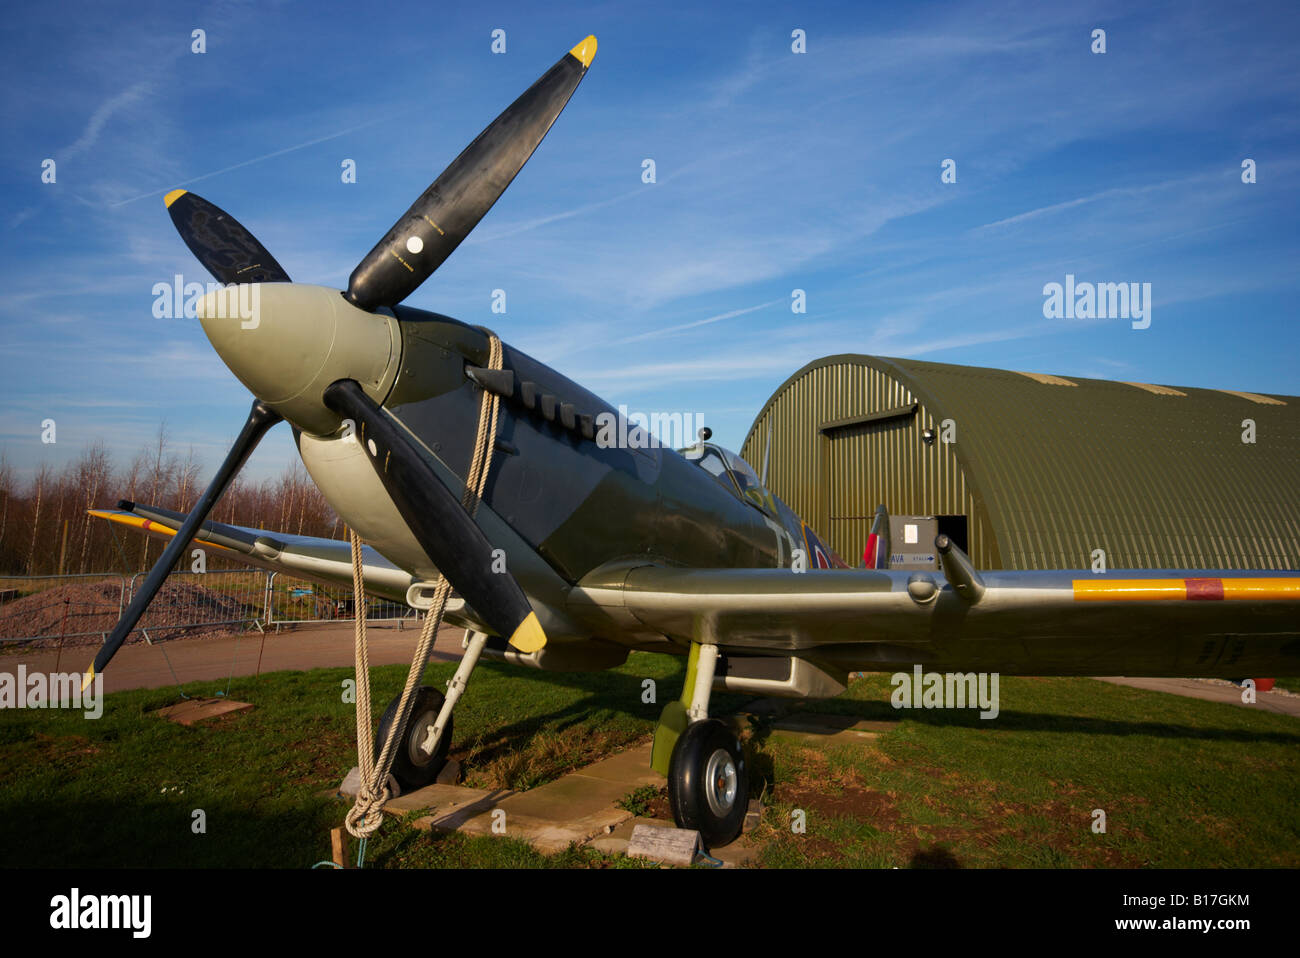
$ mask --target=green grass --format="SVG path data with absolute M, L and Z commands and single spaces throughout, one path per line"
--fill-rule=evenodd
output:
M 817 749 L 786 737 L 758 735 L 750 744 L 754 767 L 772 784 L 758 837 L 768 842 L 761 861 L 769 866 L 1028 867 L 1297 867 L 1300 853 L 1300 720 L 1288 716 L 1079 679 L 1002 678 L 1000 717 L 982 722 L 973 712 L 892 710 L 887 676 L 874 675 L 857 682 L 839 699 L 809 705 L 807 710 L 898 722 L 870 748 L 848 745 Z M 806 815 L 806 833 L 792 833 L 790 817 L 797 807 Z M 1093 832 L 1093 809 L 1106 812 L 1106 833 Z
M 91 722 L 70 710 L 6 710 L 0 713 L 0 866 L 306 867 L 329 856 L 329 829 L 341 824 L 347 805 L 328 796 L 355 762 L 355 711 L 342 701 L 342 682 L 352 676 L 351 669 L 322 669 L 233 680 L 230 698 L 255 704 L 255 709 L 186 728 L 147 714 L 181 699 L 175 688 L 124 692 L 108 696 L 103 718 Z M 480 664 L 456 713 L 452 752 L 468 764 L 466 784 L 529 788 L 649 736 L 661 705 L 680 691 L 684 661 L 669 656 L 634 654 L 625 666 L 605 673 L 557 675 L 491 663 Z M 550 860 L 521 844 L 488 837 L 474 839 L 416 833 L 389 823 L 369 846 L 371 864 L 477 867 L 605 863 L 590 851 Z M 405 666 L 374 668 L 372 700 L 376 720 L 405 679 Z M 454 673 L 454 663 L 431 664 L 424 679 L 439 688 Z M 187 685 L 190 696 L 212 695 L 226 687 L 224 681 Z M 657 680 L 659 705 L 642 703 L 644 678 Z M 207 834 L 191 833 L 192 810 L 206 812 Z
M 875 743 L 817 747 L 758 728 L 749 745 L 755 794 L 765 792 L 761 863 L 768 866 L 951 867 L 1298 866 L 1300 859 L 1300 719 L 1080 679 L 1002 679 L 1000 717 L 986 723 L 967 711 L 893 711 L 886 676 L 868 676 L 838 699 L 806 705 L 806 710 L 891 722 Z M 341 824 L 347 805 L 328 796 L 355 761 L 354 710 L 340 695 L 351 669 L 325 669 L 234 680 L 229 695 L 256 708 L 187 729 L 147 714 L 180 699 L 174 688 L 109 695 L 103 719 L 87 722 L 78 711 L 0 711 L 0 866 L 306 867 L 329 856 L 329 829 Z M 622 669 L 596 674 L 547 674 L 484 662 L 477 671 L 455 717 L 452 753 L 464 762 L 469 785 L 522 788 L 534 786 L 647 737 L 662 705 L 680 690 L 683 662 L 667 656 L 634 654 Z M 369 845 L 368 864 L 377 867 L 639 867 L 640 863 L 579 848 L 548 857 L 513 839 L 433 834 L 388 822 Z M 374 669 L 375 718 L 405 678 L 403 666 Z M 431 665 L 425 680 L 440 687 L 455 666 Z M 644 678 L 657 680 L 658 704 L 642 703 Z M 744 699 L 718 695 L 715 714 L 738 708 Z M 212 695 L 225 681 L 186 686 L 191 695 Z M 206 812 L 207 834 L 191 833 L 193 809 Z M 789 825 L 794 809 L 803 810 L 808 830 L 794 835 Z M 1107 812 L 1106 834 L 1091 831 L 1094 808 Z M 643 804 L 653 797 L 634 790 L 624 801 Z

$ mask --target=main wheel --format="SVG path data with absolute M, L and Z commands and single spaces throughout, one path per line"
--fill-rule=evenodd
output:
M 410 719 L 398 742 L 391 772 L 404 791 L 411 791 L 433 783 L 445 765 L 453 730 L 453 724 L 451 716 L 433 755 L 426 754 L 423 744 L 434 725 L 445 700 L 443 693 L 430 686 L 420 686 L 415 693 Z M 376 761 L 392 724 L 396 719 L 401 695 L 391 701 L 380 722 L 374 746 Z
M 678 827 L 698 830 L 706 847 L 721 847 L 733 841 L 741 832 L 748 804 L 748 772 L 739 740 L 725 723 L 716 719 L 706 719 L 690 724 L 678 739 L 670 759 L 669 776 L 669 800 Z

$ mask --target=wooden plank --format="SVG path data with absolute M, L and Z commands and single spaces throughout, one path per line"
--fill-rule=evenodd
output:
M 211 698 L 209 699 L 189 699 L 176 705 L 158 709 L 153 714 L 183 725 L 189 726 L 208 719 L 253 708 L 252 704 L 221 698 Z

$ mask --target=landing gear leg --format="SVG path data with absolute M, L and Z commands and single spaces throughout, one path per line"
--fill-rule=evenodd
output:
M 652 766 L 668 777 L 670 803 L 677 826 L 697 830 L 708 848 L 726 846 L 740 834 L 748 804 L 748 771 L 740 741 L 725 722 L 708 718 L 708 707 L 718 653 L 716 645 L 693 643 L 689 654 L 686 681 L 681 700 L 668 704 L 659 722 L 652 753 Z
M 477 664 L 488 637 L 484 633 L 466 631 L 464 655 L 444 694 L 429 685 L 418 688 L 408 723 L 397 743 L 392 773 L 405 793 L 433 783 L 445 765 L 453 730 L 452 713 L 467 685 L 470 675 Z M 396 715 L 400 699 L 399 695 L 390 703 L 381 720 L 375 742 L 376 760 Z

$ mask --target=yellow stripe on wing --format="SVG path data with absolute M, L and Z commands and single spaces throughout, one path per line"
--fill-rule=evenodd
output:
M 1274 600 L 1283 599 L 1300 600 L 1300 578 L 1235 578 L 1222 580 L 1225 599 L 1253 599 Z
M 1185 579 L 1116 579 L 1094 580 L 1073 580 L 1074 599 L 1078 601 L 1157 600 L 1186 599 Z
M 1234 578 L 1122 579 L 1098 579 L 1072 580 L 1073 596 L 1076 601 L 1153 601 L 1186 600 L 1190 601 L 1245 600 L 1300 600 L 1300 578 L 1273 577 L 1269 578 Z
M 119 512 L 112 512 L 101 510 L 88 510 L 89 515 L 146 532 L 164 535 L 170 538 L 175 536 L 178 530 L 158 521 L 146 519 L 132 514 Z M 199 539 L 205 549 L 209 547 L 233 552 L 238 551 L 214 542 Z

